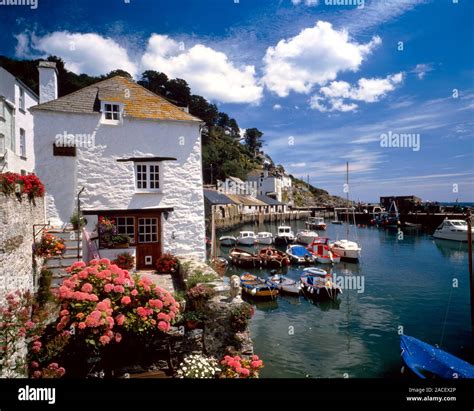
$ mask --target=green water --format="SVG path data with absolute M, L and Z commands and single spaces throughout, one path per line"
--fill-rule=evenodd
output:
M 255 314 L 250 323 L 255 352 L 263 358 L 265 365 L 261 377 L 316 378 L 376 378 L 400 376 L 401 362 L 399 346 L 399 327 L 403 327 L 403 332 L 432 344 L 439 344 L 441 348 L 472 363 L 474 359 L 474 346 L 470 329 L 469 284 L 467 245 L 443 240 L 434 240 L 431 236 L 415 232 L 405 232 L 402 239 L 398 238 L 397 232 L 369 227 L 357 229 L 352 225 L 349 239 L 357 239 L 362 248 L 362 257 L 358 264 L 340 262 L 331 270 L 338 275 L 355 275 L 364 279 L 364 293 L 355 289 L 344 290 L 337 304 L 314 304 L 304 298 L 282 296 L 272 302 L 253 302 Z M 335 239 L 346 238 L 346 226 L 327 224 L 329 229 L 322 235 Z M 247 226 L 224 233 L 237 235 L 239 230 L 270 231 L 276 233 L 277 225 Z M 299 278 L 303 268 L 293 266 L 283 271 L 294 280 Z M 231 266 L 225 276 L 249 271 Z M 304 221 L 292 222 L 294 232 L 304 229 Z M 262 269 L 253 271 L 265 277 L 269 271 Z M 226 256 L 228 249 L 221 248 L 221 254 Z M 458 286 L 453 288 L 453 279 L 457 280 Z

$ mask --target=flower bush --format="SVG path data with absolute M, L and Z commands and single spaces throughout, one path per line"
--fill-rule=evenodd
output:
M 47 366 L 41 369 L 39 362 L 33 362 L 29 365 L 32 369 L 32 377 L 36 379 L 43 378 L 61 378 L 66 372 L 64 368 L 59 366 L 58 363 L 52 362 Z
M 188 355 L 180 365 L 177 373 L 177 377 L 182 378 L 194 378 L 209 379 L 214 378 L 219 374 L 220 370 L 218 362 L 215 358 L 211 357 L 207 357 L 202 355 Z
M 61 255 L 65 252 L 64 240 L 49 233 L 44 231 L 42 235 L 41 239 L 35 246 L 35 255 L 41 257 L 46 258 L 50 258 Z
M 226 355 L 220 362 L 222 370 L 222 372 L 220 375 L 221 378 L 259 378 L 259 372 L 263 366 L 263 361 L 259 359 L 258 355 L 253 355 L 249 358 L 243 358 L 239 356 L 230 356 Z
M 60 317 L 57 324 L 57 331 L 68 329 L 74 330 L 74 337 L 82 337 L 89 346 L 97 347 L 104 346 L 110 343 L 120 343 L 123 331 L 144 336 L 155 336 L 160 333 L 167 332 L 179 311 L 179 305 L 168 291 L 158 287 L 145 277 L 135 276 L 130 276 L 129 272 L 120 268 L 107 259 L 91 260 L 88 266 L 82 262 L 75 263 L 67 269 L 71 276 L 64 280 L 58 292 L 58 297 L 61 304 Z
M 44 186 L 37 176 L 33 174 L 29 175 L 22 175 L 15 173 L 7 172 L 5 173 L 0 173 L 0 191 L 7 195 L 12 194 L 16 192 L 16 185 L 19 184 L 20 186 L 20 194 L 26 194 L 30 200 L 36 197 L 43 197 L 45 193 L 45 189 Z
M 135 257 L 131 254 L 127 252 L 118 255 L 115 260 L 111 261 L 113 262 L 111 263 L 116 265 L 120 268 L 126 270 L 130 270 L 134 268 L 135 266 Z
M 244 331 L 248 324 L 254 313 L 254 310 L 251 304 L 243 303 L 236 307 L 231 310 L 230 319 L 231 326 L 233 330 L 237 332 Z
M 178 261 L 176 257 L 169 253 L 165 253 L 167 254 L 163 254 L 159 259 L 158 257 L 156 264 L 156 268 L 158 273 L 173 273 L 177 271 L 178 267 Z
M 211 287 L 207 285 L 201 284 L 195 286 L 187 291 L 186 296 L 187 296 L 187 300 L 195 310 L 203 310 L 205 307 L 205 303 L 211 298 L 215 295 L 215 290 Z
M 98 220 L 97 229 L 100 239 L 100 245 L 107 248 L 108 247 L 113 248 L 118 245 L 129 244 L 130 242 L 130 237 L 124 234 L 119 234 L 117 230 L 116 223 L 115 219 L 110 219 L 106 217 L 101 216 Z
M 43 329 L 43 320 L 40 314 L 32 319 L 31 317 L 34 300 L 33 295 L 28 291 L 23 292 L 17 291 L 7 295 L 4 301 L 5 304 L 0 308 L 0 369 L 2 373 L 8 375 L 8 373 L 25 375 L 27 371 L 26 360 L 17 352 L 22 341 L 29 341 L 36 340 Z

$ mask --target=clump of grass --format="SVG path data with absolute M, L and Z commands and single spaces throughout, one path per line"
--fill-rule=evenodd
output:
M 187 284 L 187 288 L 190 289 L 201 283 L 208 283 L 213 281 L 217 279 L 217 276 L 209 273 L 207 274 L 200 271 L 197 271 L 188 277 L 186 284 Z

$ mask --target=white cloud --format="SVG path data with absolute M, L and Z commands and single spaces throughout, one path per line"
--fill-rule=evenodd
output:
M 303 4 L 307 6 L 315 6 L 319 4 L 319 0 L 291 0 L 292 4 L 295 5 Z
M 268 48 L 264 57 L 264 75 L 262 80 L 266 87 L 281 97 L 285 97 L 292 91 L 300 93 L 309 93 L 314 85 L 323 85 L 330 81 L 335 79 L 340 72 L 349 71 L 356 72 L 368 54 L 381 43 L 380 37 L 374 36 L 371 41 L 365 44 L 360 44 L 352 41 L 346 30 L 336 31 L 329 22 L 318 21 L 314 27 L 304 29 L 297 35 L 288 39 L 280 40 L 276 46 Z
M 362 78 L 358 80 L 357 85 L 354 86 L 344 81 L 333 81 L 327 86 L 321 87 L 318 94 L 314 95 L 310 100 L 310 107 L 323 112 L 339 111 L 343 112 L 354 111 L 359 106 L 355 103 L 346 103 L 345 100 L 359 101 L 369 103 L 373 103 L 378 101 L 391 91 L 395 90 L 396 86 L 403 81 L 403 73 L 398 73 L 390 75 L 385 78 Z
M 417 75 L 417 77 L 421 80 L 425 77 L 426 73 L 433 71 L 434 69 L 432 64 L 417 64 L 413 70 L 411 72 Z
M 201 44 L 195 45 L 189 49 L 184 49 L 184 45 L 164 35 L 153 34 L 150 38 L 145 53 L 142 58 L 142 64 L 145 69 L 152 69 L 166 73 L 170 77 L 184 78 L 190 85 L 194 93 L 202 95 L 212 100 L 230 103 L 259 103 L 262 97 L 263 88 L 257 84 L 257 80 L 255 76 L 255 69 L 253 65 L 237 67 L 228 59 L 227 55 Z
M 273 107 L 273 110 L 281 110 L 282 108 L 283 107 L 279 104 L 275 104 Z
M 40 53 L 44 56 L 53 55 L 59 56 L 65 61 L 65 65 L 67 69 L 77 74 L 86 73 L 93 75 L 104 74 L 115 69 L 122 69 L 134 76 L 138 73 L 137 65 L 130 60 L 126 49 L 110 38 L 103 37 L 94 33 L 71 33 L 64 31 L 49 34 L 42 37 L 31 36 L 31 45 L 28 36 L 24 33 L 16 36 L 18 42 L 16 49 L 18 57 L 28 56 L 30 52 Z

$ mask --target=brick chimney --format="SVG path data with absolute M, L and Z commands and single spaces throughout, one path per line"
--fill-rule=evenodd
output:
M 45 103 L 58 98 L 58 73 L 56 67 L 56 63 L 48 61 L 41 61 L 38 66 L 39 76 L 39 103 Z

